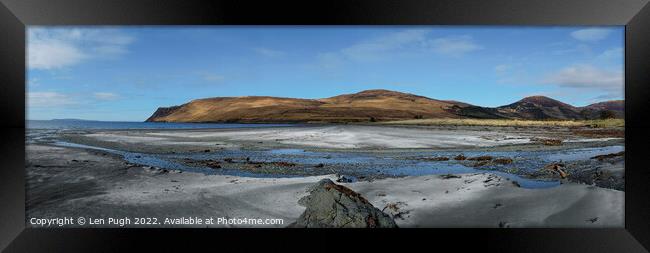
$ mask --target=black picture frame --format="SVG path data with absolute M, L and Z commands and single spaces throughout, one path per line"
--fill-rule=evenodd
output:
M 650 247 L 650 178 L 648 147 L 650 124 L 646 121 L 650 116 L 650 10 L 647 0 L 543 0 L 509 0 L 481 1 L 459 0 L 419 1 L 408 0 L 304 1 L 300 2 L 278 1 L 203 1 L 133 0 L 129 1 L 71 0 L 0 0 L 0 128 L 0 143 L 2 158 L 0 170 L 0 249 L 10 252 L 124 251 L 133 249 L 132 244 L 157 244 L 169 242 L 181 247 L 200 245 L 208 238 L 210 245 L 239 247 L 293 245 L 300 240 L 316 240 L 320 238 L 334 246 L 351 238 L 360 247 L 399 241 L 412 246 L 446 244 L 461 238 L 472 240 L 458 246 L 464 248 L 472 247 L 497 251 L 540 252 L 646 252 Z M 626 162 L 625 228 L 617 229 L 435 229 L 365 230 L 219 229 L 25 229 L 24 147 L 25 143 L 25 27 L 31 25 L 205 25 L 219 25 L 625 25 L 625 76 Z

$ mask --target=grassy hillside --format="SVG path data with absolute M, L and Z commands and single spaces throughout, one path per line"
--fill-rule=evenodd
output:
M 592 119 L 612 117 L 622 118 L 623 108 L 620 102 L 603 103 L 595 104 L 590 107 L 575 107 L 547 97 L 538 96 L 528 97 L 508 105 L 494 108 L 482 107 L 455 101 L 439 100 L 407 93 L 385 90 L 368 90 L 360 92 L 319 99 L 307 99 L 261 96 L 221 97 L 198 99 L 176 106 L 158 108 L 147 121 L 152 122 L 212 122 L 235 123 L 346 123 L 402 121 L 402 124 L 453 124 L 470 125 L 474 124 L 507 125 L 517 124 L 522 126 L 537 125 L 558 125 L 571 126 L 585 124 L 569 121 L 579 119 Z M 591 124 L 602 125 L 607 123 L 594 120 Z M 531 120 L 544 120 L 545 123 L 532 123 Z M 446 119 L 466 119 L 462 121 L 450 121 Z M 491 119 L 487 121 L 476 121 L 472 119 Z M 548 120 L 558 120 L 553 122 Z
M 382 90 L 369 90 L 358 93 L 342 95 L 323 99 L 305 99 L 270 97 L 257 96 L 212 98 L 195 100 L 181 106 L 160 108 L 146 121 L 163 122 L 231 122 L 254 123 L 289 122 L 367 122 L 422 118 L 451 118 L 460 117 L 447 110 L 453 106 L 463 106 L 463 104 L 452 101 L 441 101 L 411 94 Z

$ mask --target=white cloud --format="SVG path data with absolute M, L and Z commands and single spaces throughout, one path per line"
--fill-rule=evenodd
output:
M 467 53 L 481 49 L 483 48 L 474 42 L 470 36 L 449 36 L 451 37 L 440 38 L 432 40 L 431 43 L 432 49 L 436 52 L 440 54 L 452 56 L 460 56 Z
M 612 31 L 612 30 L 604 28 L 585 28 L 587 29 L 583 29 L 572 32 L 571 35 L 573 38 L 581 41 L 592 42 L 598 41 L 606 38 Z
M 27 108 L 58 108 L 76 106 L 89 106 L 98 101 L 113 101 L 121 98 L 118 94 L 107 92 L 96 92 L 92 93 L 88 96 L 80 96 L 80 94 L 55 92 L 49 91 L 41 91 L 37 92 L 26 92 Z
M 119 95 L 115 94 L 116 93 L 104 92 L 95 92 L 94 94 L 93 92 L 93 97 L 96 99 L 104 101 L 110 101 L 115 100 L 119 98 Z
M 430 34 L 432 30 L 418 29 L 411 29 L 402 31 L 390 33 L 385 35 L 365 40 L 333 52 L 327 52 L 316 55 L 320 65 L 323 69 L 331 69 L 339 66 L 347 61 L 353 61 L 362 62 L 386 60 L 399 55 L 406 55 L 414 53 L 436 53 L 441 55 L 458 57 L 470 52 L 483 48 L 474 42 L 472 37 L 466 35 L 462 36 L 452 36 L 433 38 Z
M 32 69 L 53 69 L 73 65 L 78 63 L 88 57 L 74 46 L 57 41 L 51 41 L 49 42 L 34 42 L 30 43 L 27 50 L 28 54 L 28 66 Z
M 361 42 L 341 50 L 342 55 L 350 59 L 363 61 L 366 60 L 376 60 L 384 53 L 391 51 L 412 47 L 423 47 L 426 39 L 426 35 L 430 32 L 426 30 L 405 30 Z
M 30 69 L 56 69 L 74 65 L 86 60 L 94 58 L 116 58 L 126 53 L 128 45 L 133 42 L 133 38 L 115 29 L 100 29 L 58 28 L 30 28 L 28 32 L 27 43 L 27 64 Z
M 613 48 L 606 50 L 598 56 L 598 58 L 603 59 L 616 59 L 623 58 L 624 54 L 623 48 L 621 47 L 615 47 L 617 48 Z
M 263 55 L 264 56 L 273 58 L 274 57 L 281 57 L 285 55 L 286 53 L 282 51 L 265 48 L 254 48 L 253 50 L 259 54 Z
M 568 88 L 580 89 L 618 94 L 622 94 L 624 83 L 624 76 L 622 71 L 614 71 L 602 69 L 589 65 L 582 64 L 570 66 L 548 76 L 544 81 L 546 83 L 558 85 L 558 86 Z
M 45 108 L 58 107 L 72 105 L 77 104 L 77 101 L 73 97 L 63 93 L 53 92 L 27 92 L 27 108 L 37 108 L 41 107 Z

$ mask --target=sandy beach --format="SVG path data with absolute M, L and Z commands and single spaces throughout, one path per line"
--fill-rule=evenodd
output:
M 199 149 L 207 147 L 226 148 L 254 147 L 259 148 L 274 148 L 283 147 L 317 149 L 343 149 L 350 151 L 361 149 L 379 150 L 392 149 L 442 149 L 505 148 L 515 145 L 519 148 L 526 148 L 525 144 L 531 144 L 535 138 L 562 139 L 566 144 L 561 148 L 566 148 L 577 143 L 583 143 L 581 147 L 586 147 L 590 144 L 601 145 L 608 141 L 622 141 L 622 138 L 591 138 L 577 136 L 566 128 L 556 127 L 533 128 L 517 127 L 435 126 L 425 127 L 370 126 L 366 125 L 317 125 L 313 126 L 241 129 L 195 130 L 174 130 L 118 131 L 120 130 L 84 132 L 70 134 L 65 137 L 75 142 L 122 148 L 135 151 L 166 152 L 163 147 L 177 148 L 183 150 Z M 536 149 L 549 149 L 554 147 L 542 147 L 535 145 Z
M 423 174 L 400 176 L 369 177 L 365 180 L 341 181 L 341 174 L 325 171 L 289 177 L 226 175 L 152 166 L 134 163 L 121 155 L 99 149 L 57 146 L 53 143 L 27 144 L 28 217 L 53 218 L 61 216 L 112 217 L 157 217 L 159 222 L 166 218 L 193 217 L 282 219 L 282 224 L 253 225 L 249 224 L 180 225 L 196 227 L 284 227 L 295 221 L 305 209 L 297 200 L 307 195 L 308 187 L 327 177 L 361 194 L 375 207 L 389 214 L 399 227 L 622 227 L 624 223 L 624 191 L 563 180 L 557 186 L 534 189 L 523 187 L 493 170 L 438 174 Z M 532 138 L 551 136 L 558 137 L 562 131 L 507 129 L 498 132 L 480 131 L 475 128 L 456 131 L 454 135 L 442 129 L 360 126 L 318 126 L 318 127 L 224 130 L 153 130 L 131 131 L 86 131 L 63 134 L 65 140 L 104 148 L 142 152 L 177 153 L 210 151 L 206 153 L 214 155 L 231 150 L 247 149 L 254 145 L 256 149 L 293 147 L 320 150 L 338 150 L 399 153 L 404 150 L 495 150 L 499 151 L 537 149 L 552 152 L 560 147 L 535 145 Z M 595 141 L 566 134 L 564 149 L 606 146 L 621 140 L 603 138 Z M 279 166 L 279 162 L 254 163 L 248 158 L 242 161 L 220 162 L 222 166 L 236 170 L 251 167 Z M 603 163 L 602 167 L 623 173 L 622 164 Z M 298 170 L 312 165 L 300 165 L 286 167 L 281 171 Z M 161 226 L 175 227 L 179 225 L 157 224 Z M 106 224 L 84 226 L 111 226 Z M 324 167 L 338 168 L 329 164 Z

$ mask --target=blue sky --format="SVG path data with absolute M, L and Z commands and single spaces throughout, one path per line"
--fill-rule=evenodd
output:
M 193 99 L 209 97 L 259 95 L 308 98 L 321 98 L 370 89 L 387 89 L 412 93 L 438 99 L 461 101 L 481 106 L 498 106 L 508 104 L 530 95 L 544 95 L 578 106 L 604 100 L 623 99 L 623 63 L 624 31 L 622 26 L 596 27 L 397 26 L 385 27 L 213 27 L 29 27 L 27 42 L 27 118 L 34 119 L 72 118 L 118 121 L 143 121 L 159 107 L 182 104 Z

